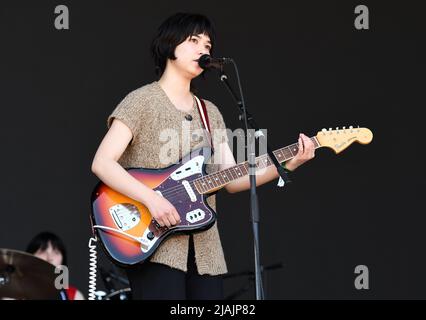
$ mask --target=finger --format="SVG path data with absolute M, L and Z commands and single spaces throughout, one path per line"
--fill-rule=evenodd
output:
M 167 213 L 164 213 L 158 221 L 161 226 L 164 227 L 170 227 L 170 221 L 168 220 Z
M 302 136 L 304 143 L 305 147 L 307 146 L 311 147 L 313 146 L 313 142 L 312 141 L 308 136 L 304 135 L 303 134 L 303 138 Z
M 174 212 L 170 211 L 167 216 L 167 218 L 171 226 L 175 225 L 177 222 L 174 217 L 173 214 L 173 213 Z
M 166 218 L 165 217 L 164 222 L 165 227 L 170 228 L 172 224 L 170 222 L 168 218 Z
M 303 134 L 302 139 L 304 147 L 304 150 L 305 154 L 311 154 L 314 146 L 312 141 L 311 140 L 311 139 L 304 135 Z
M 155 220 L 158 224 L 160 227 L 164 227 L 165 224 L 163 218 L 159 218 L 155 219 Z
M 170 224 L 171 226 L 172 224 L 172 226 L 176 224 L 176 221 L 174 217 L 172 212 L 170 212 L 167 217 Z
M 181 222 L 181 219 L 179 214 L 176 210 L 175 208 L 173 211 L 173 216 L 178 224 L 179 223 Z
M 298 155 L 302 155 L 304 152 L 304 146 L 303 141 L 300 135 L 298 141 L 298 146 L 299 150 L 298 151 Z
M 305 154 L 309 159 L 313 158 L 315 154 L 315 147 L 311 139 L 310 138 L 305 136 L 303 140 L 304 140 Z

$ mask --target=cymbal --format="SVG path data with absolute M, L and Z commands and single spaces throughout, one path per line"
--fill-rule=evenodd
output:
M 8 249 L 0 248 L 0 298 L 25 299 L 49 299 L 60 300 L 60 291 L 55 288 L 55 278 L 60 274 L 55 274 L 55 266 L 26 252 Z

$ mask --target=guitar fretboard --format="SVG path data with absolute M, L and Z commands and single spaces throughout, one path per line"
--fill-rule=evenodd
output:
M 200 194 L 208 193 L 221 188 L 231 182 L 249 174 L 249 166 L 248 161 L 246 161 L 231 167 L 208 175 L 194 180 L 194 184 Z M 299 150 L 299 144 L 297 143 L 273 151 L 273 153 L 279 163 L 282 163 L 295 157 Z M 265 168 L 274 164 L 268 155 L 265 154 L 255 159 L 256 166 L 256 170 Z M 316 137 L 312 137 L 311 140 L 316 148 L 322 147 L 321 146 Z

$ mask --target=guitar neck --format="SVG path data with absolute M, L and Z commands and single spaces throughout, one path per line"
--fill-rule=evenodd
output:
M 194 180 L 194 184 L 200 194 L 206 194 L 210 193 L 222 188 L 228 184 L 236 180 L 249 174 L 249 166 L 248 161 L 246 161 L 229 168 L 222 170 Z M 297 143 L 273 151 L 273 153 L 279 163 L 285 162 L 295 157 L 299 149 L 299 144 Z M 261 155 L 255 159 L 256 167 L 256 171 L 273 165 L 273 163 L 268 154 Z M 310 138 L 316 149 L 322 146 L 321 145 L 316 137 L 312 137 Z

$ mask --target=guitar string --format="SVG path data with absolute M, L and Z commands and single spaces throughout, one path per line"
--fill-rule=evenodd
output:
M 182 184 L 180 185 L 163 190 L 165 191 L 160 191 L 162 195 L 166 197 L 167 198 L 172 197 L 177 194 L 181 192 L 181 191 L 186 188 Z M 213 181 L 213 184 L 218 179 L 217 177 L 213 177 L 213 175 L 218 175 L 220 171 L 209 174 L 208 176 L 202 176 L 191 181 L 189 181 L 190 185 L 198 191 L 198 189 L 193 185 L 198 181 L 204 179 L 211 175 L 212 177 L 208 182 L 204 182 L 208 185 Z M 262 164 L 260 163 L 267 157 L 262 157 L 262 159 L 259 159 L 258 164 Z M 223 171 L 227 170 L 232 169 L 232 168 L 237 169 L 237 165 L 236 167 L 232 167 L 224 170 Z M 232 180 L 229 181 L 224 184 L 226 184 L 237 178 L 232 177 Z M 213 189 L 219 186 L 213 186 L 212 190 Z M 229 175 L 226 176 L 229 177 Z
M 172 200 L 176 200 L 176 196 L 180 195 L 184 189 L 186 193 L 185 187 L 183 185 L 179 185 L 168 189 L 165 189 L 161 194 L 168 199 Z M 257 158 L 258 162 L 257 160 L 258 165 L 260 164 L 267 159 L 269 159 L 270 158 L 265 154 Z M 194 185 L 196 181 L 206 178 L 208 176 L 203 176 L 198 178 L 197 178 L 189 182 L 194 189 Z M 290 148 L 295 146 L 298 147 L 298 144 L 294 144 L 287 147 L 285 147 L 290 149 Z M 224 170 L 228 170 L 234 168 L 238 168 L 238 166 L 237 166 L 229 168 Z M 218 174 L 219 172 L 220 171 L 213 173 L 210 175 Z M 290 156 L 290 158 L 289 158 L 283 161 L 286 161 L 292 158 Z M 219 186 L 215 186 L 211 189 L 213 189 Z M 263 169 L 259 167 L 258 167 L 257 169 Z M 266 165 L 270 167 L 270 164 Z M 230 182 L 235 179 L 233 178 L 229 183 Z M 216 176 L 216 180 L 218 179 Z M 246 173 L 244 176 L 247 175 Z M 292 157 L 294 157 L 293 154 Z
M 161 192 L 162 195 L 166 195 L 170 196 L 174 194 L 176 192 L 175 191 L 179 193 L 183 188 L 184 190 L 184 186 L 180 185 L 174 187 L 167 189 L 166 188 L 164 192 Z M 259 164 L 266 159 L 269 159 L 266 154 L 263 155 L 258 157 L 257 159 Z M 297 147 L 298 149 L 298 143 L 295 143 L 284 148 L 277 150 L 277 152 L 280 150 L 286 149 L 292 149 L 290 148 Z M 190 183 L 194 184 L 194 183 L 199 180 L 204 179 L 209 175 L 205 176 L 202 176 L 191 181 Z M 290 160 L 294 156 L 291 151 L 289 152 L 293 155 L 292 156 L 282 161 L 286 161 Z M 238 167 L 238 164 L 237 166 L 222 170 L 223 171 Z M 218 174 L 220 171 L 219 171 L 209 174 L 210 175 Z M 235 179 L 233 178 L 232 180 L 226 183 L 226 184 Z M 297 152 L 297 150 L 294 151 Z
M 163 190 L 165 191 L 160 191 L 163 196 L 167 199 L 172 201 L 175 200 L 181 195 L 182 191 L 186 190 L 184 186 L 183 185 L 180 185 L 173 187 Z M 284 152 L 285 149 L 289 149 L 291 154 L 293 156 L 289 158 L 282 161 L 287 161 L 293 157 L 294 157 L 293 152 L 291 152 L 291 148 L 297 147 L 298 148 L 299 143 L 295 143 L 293 144 L 288 146 L 280 149 L 275 152 Z M 198 189 L 194 186 L 195 182 L 205 178 L 209 175 L 205 176 L 202 176 L 193 180 L 189 182 L 189 183 L 193 189 L 194 187 L 198 192 Z M 267 154 L 263 154 L 263 155 L 258 157 L 257 159 L 259 164 L 266 159 L 268 159 Z M 227 170 L 238 167 L 238 165 L 227 169 L 224 170 Z M 211 174 L 211 175 L 218 174 L 220 171 L 212 173 Z M 312 140 L 315 138 L 313 137 L 310 139 Z M 232 179 L 230 182 L 235 179 Z M 246 173 L 244 176 L 247 175 Z
M 162 195 L 168 199 L 172 200 L 176 200 L 176 196 L 180 195 L 183 190 L 187 191 L 183 185 L 179 185 L 174 187 L 160 191 Z M 258 164 L 261 164 L 263 160 L 264 161 L 269 158 L 266 154 L 263 155 L 257 158 L 258 160 Z M 208 176 L 203 176 L 198 178 L 197 178 L 189 182 L 192 187 L 194 188 L 194 185 L 196 181 L 206 178 Z M 285 148 L 290 148 L 294 146 L 298 147 L 298 143 L 294 144 L 287 147 Z M 224 170 L 228 170 L 233 168 L 237 168 L 239 166 L 237 166 L 229 168 Z M 220 171 L 213 173 L 210 174 L 212 175 L 220 173 L 218 172 Z M 233 178 L 232 180 L 226 183 L 227 184 L 228 183 L 237 178 Z M 292 158 L 290 158 L 283 161 L 287 161 Z M 259 167 L 258 167 L 257 169 L 264 169 Z M 212 189 L 213 189 L 218 186 L 214 186 Z M 266 165 L 270 167 L 271 164 Z M 197 191 L 199 190 L 195 187 Z M 221 183 L 219 186 L 221 185 L 223 184 Z M 247 175 L 246 173 L 244 176 Z

